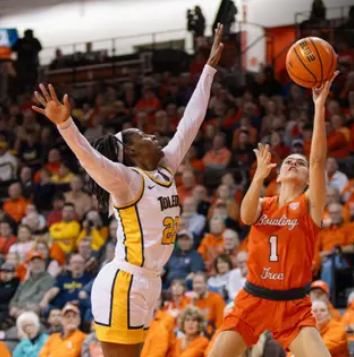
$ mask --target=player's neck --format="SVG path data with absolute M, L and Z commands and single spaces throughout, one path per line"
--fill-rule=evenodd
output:
M 279 197 L 278 206 L 281 207 L 289 202 L 293 200 L 297 197 L 301 195 L 303 190 L 299 187 L 295 185 L 291 184 L 286 185 L 282 184 L 280 187 L 279 192 Z

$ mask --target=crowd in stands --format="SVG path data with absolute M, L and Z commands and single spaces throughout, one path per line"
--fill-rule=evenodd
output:
M 103 357 L 94 329 L 91 310 L 90 295 L 93 281 L 100 268 L 114 259 L 117 225 L 116 220 L 100 209 L 94 196 L 90 196 L 86 187 L 87 177 L 54 127 L 30 109 L 34 100 L 30 93 L 24 92 L 16 100 L 8 99 L 0 101 L 0 356 L 29 357 Z M 142 357 L 203 357 L 210 351 L 224 316 L 232 307 L 233 299 L 242 288 L 247 275 L 248 228 L 240 221 L 240 204 L 255 170 L 254 148 L 257 142 L 269 143 L 273 162 L 279 164 L 289 153 L 299 153 L 308 157 L 311 147 L 313 107 L 311 93 L 289 82 L 281 83 L 275 78 L 272 67 L 267 67 L 259 78 L 247 74 L 245 84 L 230 80 L 228 69 L 221 69 L 216 76 L 206 117 L 198 136 L 179 169 L 176 180 L 181 206 L 181 214 L 175 251 L 163 272 L 163 291 L 142 353 Z M 309 288 L 318 329 L 333 357 L 349 357 L 350 341 L 354 341 L 354 292 L 347 294 L 347 311 L 341 314 L 331 302 L 336 293 L 333 269 L 351 267 L 350 257 L 354 251 L 354 51 L 346 42 L 344 50 L 338 47 L 340 75 L 334 84 L 326 108 L 326 124 L 328 145 L 326 207 L 313 266 L 313 281 Z M 176 77 L 168 73 L 154 73 L 142 79 L 132 75 L 130 81 L 117 85 L 98 85 L 79 89 L 69 88 L 72 99 L 72 116 L 82 132 L 89 139 L 135 126 L 147 133 L 155 133 L 163 146 L 173 135 L 204 64 L 198 55 L 189 73 Z M 286 356 L 286 352 L 272 338 L 271 333 L 265 331 L 255 347 L 246 351 L 244 356 Z M 262 192 L 266 196 L 277 195 L 277 169 L 273 169 Z

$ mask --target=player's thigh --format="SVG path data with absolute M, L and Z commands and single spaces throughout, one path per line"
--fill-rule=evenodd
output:
M 143 344 L 125 345 L 113 343 L 105 342 L 101 342 L 102 349 L 104 357 L 139 357 L 142 349 Z
M 218 334 L 216 339 L 211 351 L 208 357 L 238 357 L 242 355 L 242 354 L 247 348 L 245 341 L 239 333 L 235 331 L 223 331 Z
M 295 356 L 304 357 L 314 357 L 312 356 L 321 357 L 331 357 L 331 356 L 322 339 L 317 329 L 313 327 L 303 327 L 299 333 L 289 346 L 289 348 Z

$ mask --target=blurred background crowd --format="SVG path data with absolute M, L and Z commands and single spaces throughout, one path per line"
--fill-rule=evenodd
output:
M 103 356 L 92 325 L 90 293 L 94 278 L 100 268 L 114 259 L 117 227 L 116 220 L 100 209 L 96 199 L 87 192 L 87 176 L 53 126 L 30 109 L 34 99 L 31 92 L 37 79 L 37 70 L 28 75 L 28 67 L 17 63 L 17 85 L 0 100 L 0 347 L 0 357 L 47 357 L 66 356 L 99 357 Z M 178 236 L 174 252 L 163 273 L 163 291 L 142 353 L 143 357 L 207 357 L 224 315 L 231 309 L 233 300 L 244 284 L 247 274 L 247 245 L 249 228 L 240 221 L 240 204 L 255 171 L 255 157 L 253 151 L 258 142 L 271 145 L 272 161 L 278 164 L 290 153 L 299 153 L 308 157 L 311 147 L 313 108 L 311 93 L 283 78 L 277 79 L 272 66 L 265 66 L 261 75 L 246 74 L 242 85 L 227 67 L 220 68 L 213 84 L 207 113 L 199 134 L 180 167 L 176 179 L 181 208 Z M 354 286 L 353 275 L 354 253 L 354 46 L 352 32 L 349 25 L 340 28 L 330 40 L 338 53 L 340 74 L 333 87 L 326 108 L 326 132 L 328 144 L 326 206 L 313 265 L 313 282 L 308 285 L 318 328 L 333 357 L 348 357 L 354 340 Z M 66 85 L 58 88 L 70 92 L 73 118 L 83 134 L 90 139 L 131 127 L 137 127 L 147 133 L 154 133 L 165 146 L 174 134 L 206 60 L 198 44 L 205 46 L 206 41 L 198 41 L 187 72 L 176 74 L 169 72 L 148 74 L 142 77 L 132 73 L 126 82 L 115 84 L 96 84 L 78 88 Z M 265 331 L 256 346 L 246 352 L 244 356 L 286 356 L 286 352 L 272 338 L 271 333 Z M 326 20 L 322 2 L 315 0 L 311 17 L 301 25 L 305 34 L 321 35 Z M 40 44 L 30 31 L 16 48 L 20 53 L 27 48 L 27 60 L 37 69 Z M 188 25 L 198 38 L 203 38 L 201 10 L 198 6 L 194 12 L 189 12 Z M 263 195 L 268 196 L 277 195 L 276 168 L 265 183 Z M 354 11 L 352 7 L 347 24 L 353 23 Z

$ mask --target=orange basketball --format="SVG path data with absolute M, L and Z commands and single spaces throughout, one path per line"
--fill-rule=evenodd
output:
M 324 40 L 314 37 L 309 37 L 297 41 L 290 49 L 287 55 L 286 63 L 288 74 L 293 81 L 301 86 L 308 88 L 316 87 L 320 87 L 324 81 L 330 80 L 337 68 L 337 56 L 334 50 L 330 44 Z

